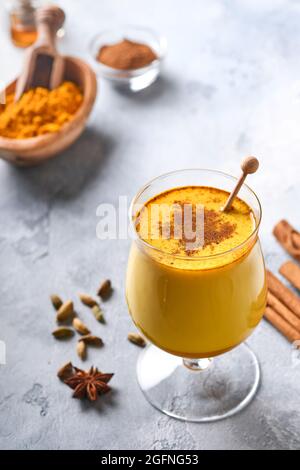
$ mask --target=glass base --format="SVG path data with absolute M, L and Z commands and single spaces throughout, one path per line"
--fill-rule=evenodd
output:
M 138 76 L 134 77 L 120 78 L 121 79 L 116 78 L 112 79 L 113 78 L 106 78 L 111 82 L 115 89 L 126 92 L 126 91 L 137 92 L 141 91 L 147 88 L 155 82 L 159 75 L 160 71 L 158 67 L 156 67 Z
M 228 352 L 212 359 L 202 359 L 198 360 L 182 359 L 165 352 L 152 345 L 143 350 L 138 360 L 137 367 L 137 374 L 138 382 L 146 398 L 155 408 L 172 417 L 182 420 L 194 422 L 209 422 L 219 420 L 233 415 L 248 405 L 255 395 L 258 388 L 260 377 L 260 370 L 258 361 L 254 353 L 245 343 Z

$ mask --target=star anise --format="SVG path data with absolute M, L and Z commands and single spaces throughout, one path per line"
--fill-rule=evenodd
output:
M 68 386 L 74 390 L 73 397 L 78 399 L 87 398 L 91 401 L 95 401 L 99 395 L 109 392 L 112 389 L 106 384 L 110 381 L 114 374 L 104 373 L 101 372 L 96 368 L 92 366 L 89 371 L 84 371 L 78 368 L 74 367 L 75 373 L 69 378 L 64 381 Z

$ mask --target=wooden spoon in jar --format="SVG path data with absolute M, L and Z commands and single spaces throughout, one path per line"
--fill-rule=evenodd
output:
M 62 9 L 53 5 L 48 5 L 37 10 L 36 19 L 37 23 L 38 35 L 37 41 L 27 52 L 23 71 L 17 82 L 15 97 L 15 102 L 20 99 L 24 92 L 32 88 L 41 87 L 52 89 L 57 87 L 62 83 L 64 75 L 64 66 L 65 68 L 64 58 L 58 54 L 56 47 L 56 32 L 63 26 L 65 19 L 65 14 Z
M 259 167 L 259 163 L 258 159 L 252 156 L 249 156 L 243 160 L 242 165 L 241 163 L 242 174 L 233 190 L 227 200 L 224 207 L 223 206 L 221 210 L 224 212 L 228 211 L 230 209 L 234 199 L 237 195 L 246 178 L 248 174 L 252 174 L 256 172 Z

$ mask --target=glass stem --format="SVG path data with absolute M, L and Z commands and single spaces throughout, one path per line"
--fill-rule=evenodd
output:
M 183 365 L 190 370 L 195 372 L 202 371 L 206 370 L 211 364 L 213 360 L 212 358 L 208 358 L 194 359 L 183 358 Z

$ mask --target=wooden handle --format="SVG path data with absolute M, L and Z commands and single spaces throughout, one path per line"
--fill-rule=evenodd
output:
M 242 169 L 244 175 L 247 176 L 248 174 L 252 174 L 256 172 L 259 167 L 259 162 L 257 158 L 252 156 L 249 156 L 244 159 L 241 165 L 241 169 Z
M 256 172 L 259 166 L 259 162 L 256 157 L 251 156 L 244 159 L 241 165 L 242 173 L 242 174 L 237 183 L 235 187 L 228 198 L 226 203 L 222 210 L 224 212 L 228 211 L 230 208 L 234 199 L 237 195 L 246 178 L 248 174 L 251 174 Z
M 63 26 L 65 19 L 65 15 L 64 11 L 60 8 L 54 5 L 48 5 L 37 10 L 36 17 L 38 33 L 38 39 L 34 47 L 39 47 L 44 46 L 50 48 L 54 52 L 56 52 L 56 34 L 59 29 Z

